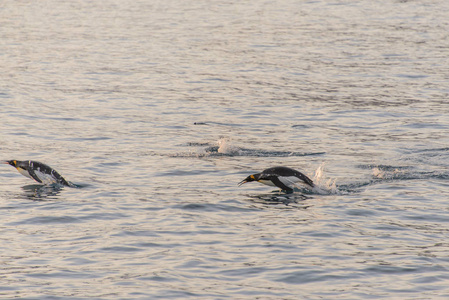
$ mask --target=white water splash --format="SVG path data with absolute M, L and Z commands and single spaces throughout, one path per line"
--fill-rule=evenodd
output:
M 380 178 L 384 178 L 385 174 L 385 172 L 376 167 L 372 169 L 373 175 L 375 177 Z
M 315 186 L 312 190 L 313 192 L 326 195 L 327 194 L 339 194 L 340 192 L 337 187 L 336 184 L 336 179 L 327 179 L 325 175 L 324 168 L 325 163 L 322 163 L 317 169 L 314 176 L 313 180 L 315 184 Z
M 238 147 L 231 144 L 231 139 L 227 137 L 221 137 L 217 142 L 217 143 L 219 147 L 217 151 L 218 153 L 232 155 L 239 155 L 241 151 L 242 150 Z
M 375 177 L 381 179 L 392 179 L 398 176 L 398 174 L 400 174 L 404 173 L 404 172 L 398 169 L 395 169 L 391 171 L 383 170 L 377 167 L 374 167 L 372 170 L 374 178 Z

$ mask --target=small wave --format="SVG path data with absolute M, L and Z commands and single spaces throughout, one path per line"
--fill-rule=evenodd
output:
M 449 148 L 448 147 L 445 147 L 441 148 L 434 148 L 426 149 L 414 150 L 413 153 L 417 153 L 430 152 L 437 152 L 435 153 L 441 152 L 445 153 L 449 151 Z
M 446 169 L 449 167 L 449 148 L 445 147 L 440 148 L 436 148 L 418 149 L 419 150 L 414 149 L 409 151 L 403 158 L 407 161 L 419 165 L 434 166 L 432 167 Z
M 369 165 L 365 166 L 360 166 L 361 168 L 368 169 L 372 169 L 372 175 L 375 181 L 396 180 L 403 180 L 424 179 L 432 178 L 435 174 L 435 172 L 421 171 L 416 170 L 414 167 L 408 166 L 403 166 L 381 165 Z
M 404 166 L 382 165 L 361 165 L 360 168 L 366 169 L 370 169 L 372 173 L 372 178 L 369 182 L 363 183 L 358 184 L 359 187 L 387 182 L 395 181 L 416 180 L 426 180 L 430 179 L 445 180 L 449 180 L 449 174 L 444 171 L 431 171 L 419 170 L 415 167 L 411 166 Z
M 363 169 L 372 169 L 376 168 L 380 169 L 384 171 L 390 171 L 399 170 L 410 169 L 414 167 L 406 166 L 398 166 L 388 165 L 378 164 L 376 165 L 370 164 L 366 165 L 359 165 L 356 167 Z
M 207 156 L 240 156 L 263 157 L 279 157 L 302 156 L 309 156 L 322 155 L 326 152 L 305 152 L 283 151 L 270 151 L 258 149 L 250 149 L 237 146 L 233 144 L 231 138 L 225 137 L 219 138 L 219 140 L 212 144 L 208 143 L 194 143 L 192 142 L 187 144 L 188 146 L 201 147 L 206 147 L 196 152 L 185 154 L 177 154 L 173 156 L 180 157 L 190 157 L 194 156 L 198 157 Z
M 386 180 L 390 181 L 393 180 L 406 180 L 429 179 L 438 179 L 445 180 L 449 179 L 449 175 L 441 172 L 435 171 L 418 171 L 414 172 L 398 171 L 388 172 L 374 168 L 373 171 L 373 176 L 381 180 Z
M 405 166 L 383 165 L 381 164 L 377 165 L 373 165 L 370 164 L 366 165 L 359 165 L 358 167 L 362 169 L 366 169 L 371 170 L 374 181 L 369 182 L 372 183 L 383 180 L 402 179 L 410 179 L 410 174 L 417 174 L 417 172 L 411 171 L 414 168 L 410 166 Z
M 245 207 L 241 207 L 233 205 L 220 204 L 208 203 L 190 203 L 188 204 L 182 204 L 173 206 L 173 208 L 178 208 L 183 210 L 194 211 L 214 212 L 217 211 L 238 212 L 243 212 L 254 211 L 254 209 L 250 209 Z
M 69 181 L 68 184 L 69 182 L 69 187 L 76 188 L 85 188 L 90 186 L 90 184 L 82 183 L 74 183 Z

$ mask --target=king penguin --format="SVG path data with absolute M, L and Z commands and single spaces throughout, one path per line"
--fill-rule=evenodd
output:
M 238 184 L 239 186 L 245 183 L 255 181 L 259 182 L 266 185 L 279 187 L 280 189 L 289 193 L 293 192 L 294 187 L 301 185 L 311 188 L 315 186 L 312 180 L 308 177 L 302 173 L 296 170 L 286 167 L 273 167 L 265 170 L 259 173 L 254 174 L 249 176 L 243 180 Z
M 20 174 L 35 180 L 40 183 L 47 184 L 60 184 L 66 186 L 73 186 L 69 182 L 64 179 L 58 172 L 49 166 L 40 162 L 27 160 L 27 161 L 10 160 L 3 163 L 8 164 L 16 168 Z

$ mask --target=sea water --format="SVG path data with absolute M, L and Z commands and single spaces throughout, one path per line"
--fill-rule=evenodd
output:
M 449 298 L 449 146 L 448 64 L 449 46 L 448 1 L 201 1 L 47 1 L 4 1 L 0 6 L 0 59 L 2 63 L 0 99 L 1 125 L 0 160 L 38 160 L 51 166 L 78 188 L 43 186 L 24 177 L 9 165 L 0 165 L 1 298 L 42 299 L 444 299 Z M 313 179 L 321 191 L 302 189 L 287 195 L 274 188 L 255 183 L 236 186 L 243 178 L 273 166 L 286 166 L 297 169 Z

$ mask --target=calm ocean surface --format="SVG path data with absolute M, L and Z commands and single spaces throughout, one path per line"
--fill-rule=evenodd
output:
M 1 130 L 0 159 L 36 160 L 48 164 L 80 188 L 55 188 L 38 185 L 7 165 L 0 165 L 0 298 L 47 299 L 449 299 L 449 0 L 307 1 L 203 1 L 122 1 L 28 1 L 4 0 L 0 5 L 0 102 Z M 238 188 L 237 183 L 251 174 L 279 164 L 303 171 L 319 185 L 323 193 L 300 191 L 287 196 L 270 187 L 251 182 Z

